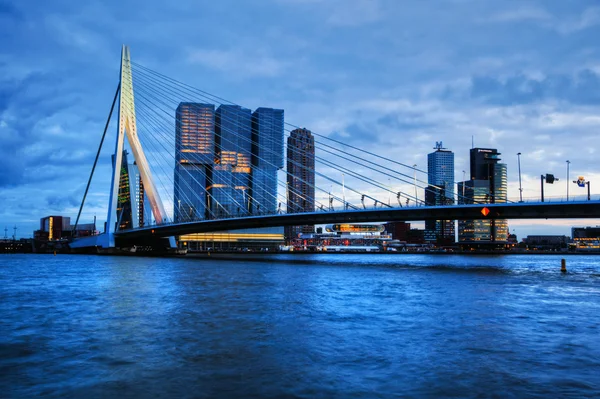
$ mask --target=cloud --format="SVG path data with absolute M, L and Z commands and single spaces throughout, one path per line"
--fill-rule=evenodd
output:
M 584 10 L 579 16 L 570 18 L 559 22 L 556 28 L 559 32 L 564 34 L 568 34 L 580 31 L 596 26 L 600 25 L 600 7 L 591 7 Z
M 479 18 L 480 22 L 485 23 L 534 23 L 543 28 L 554 30 L 564 35 L 575 33 L 584 30 L 600 25 L 600 7 L 593 6 L 585 9 L 575 15 L 559 10 L 554 14 L 543 8 L 531 5 L 527 5 L 492 14 L 486 18 Z
M 375 22 L 381 19 L 383 15 L 379 0 L 345 0 L 343 1 L 337 1 L 333 2 L 332 10 L 327 20 L 327 23 L 333 26 L 344 27 L 354 27 Z
M 245 77 L 275 77 L 281 75 L 284 70 L 287 66 L 286 62 L 277 59 L 262 52 L 244 52 L 237 50 L 197 49 L 192 49 L 188 51 L 188 63 L 200 65 L 219 71 L 225 74 L 230 74 L 236 78 Z
M 486 21 L 491 22 L 516 22 L 536 20 L 541 21 L 547 21 L 553 18 L 549 12 L 542 8 L 531 6 L 526 6 L 500 12 L 489 17 Z
M 578 104 L 600 104 L 600 75 L 589 69 L 584 69 L 572 75 L 564 74 L 552 74 L 538 79 L 529 77 L 523 74 L 517 74 L 503 78 L 488 76 L 473 76 L 471 83 L 471 97 L 492 104 L 504 105 L 537 102 L 550 99 Z

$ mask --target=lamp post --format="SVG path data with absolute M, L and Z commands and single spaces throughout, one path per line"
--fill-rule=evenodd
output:
M 415 200 L 415 206 L 418 206 L 418 196 L 417 192 L 416 177 L 416 170 L 417 164 L 415 164 L 413 165 L 414 177 L 414 182 Z
M 567 167 L 567 179 L 566 183 L 567 189 L 567 201 L 569 201 L 569 178 L 570 176 L 569 171 L 569 167 L 571 162 L 568 160 L 566 161 Z
M 555 181 L 559 181 L 560 180 L 553 175 L 554 174 L 548 174 L 548 173 L 545 175 L 541 175 L 541 202 L 544 202 L 544 181 L 549 184 L 553 184 Z
M 519 183 L 520 201 L 518 202 L 523 202 L 522 197 L 522 190 L 521 171 L 521 167 L 520 160 L 521 152 L 517 153 L 518 159 L 518 165 Z

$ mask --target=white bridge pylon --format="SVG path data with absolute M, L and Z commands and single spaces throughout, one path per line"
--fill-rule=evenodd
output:
M 139 170 L 144 188 L 146 197 L 149 201 L 156 224 L 162 224 L 166 219 L 166 213 L 159 194 L 152 178 L 152 174 L 137 134 L 135 106 L 130 55 L 129 48 L 123 44 L 122 50 L 120 74 L 119 106 L 118 119 L 118 133 L 116 139 L 115 150 L 107 219 L 106 235 L 108 240 L 107 247 L 115 247 L 115 240 L 114 233 L 116 229 L 117 213 L 117 206 L 121 168 L 125 135 L 132 150 L 134 158 Z M 174 238 L 170 237 L 170 246 L 175 247 Z

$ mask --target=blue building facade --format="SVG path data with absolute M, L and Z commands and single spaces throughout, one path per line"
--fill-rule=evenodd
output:
M 428 186 L 425 192 L 425 203 L 430 206 L 441 205 L 450 205 L 454 203 L 454 153 L 442 147 L 442 142 L 438 142 L 434 149 L 436 150 L 428 155 Z M 455 220 L 436 220 L 434 221 L 425 221 L 425 227 L 426 235 L 429 239 L 447 243 L 454 242 L 455 238 Z
M 283 168 L 284 116 L 284 111 L 280 109 L 265 108 L 261 107 L 255 110 L 252 116 L 252 174 L 250 194 L 252 198 L 250 212 L 256 214 L 272 214 L 276 212 L 278 207 L 277 192 L 277 171 Z
M 180 103 L 176 111 L 176 127 L 175 154 L 176 162 L 174 176 L 174 218 L 176 222 L 189 221 L 203 219 L 210 215 L 207 211 L 208 199 L 206 187 L 211 180 L 212 166 L 215 149 L 215 108 L 213 104 L 191 103 Z
M 209 188 L 212 213 L 217 217 L 232 216 L 240 216 L 248 214 L 250 201 L 248 195 L 250 187 L 252 151 L 252 115 L 250 110 L 236 105 L 222 105 L 216 110 L 215 121 L 215 152 L 212 176 L 212 183 Z

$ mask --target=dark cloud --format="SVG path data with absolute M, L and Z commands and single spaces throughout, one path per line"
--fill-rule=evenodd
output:
M 559 74 L 549 75 L 541 79 L 530 78 L 522 74 L 516 74 L 505 79 L 489 76 L 476 76 L 471 79 L 470 97 L 475 99 L 482 100 L 490 104 L 501 105 L 526 104 L 551 99 L 582 105 L 600 105 L 600 76 L 593 71 L 585 68 L 574 75 Z
M 408 114 L 388 114 L 381 117 L 376 122 L 381 125 L 390 127 L 399 131 L 407 131 L 418 130 L 435 126 L 430 122 L 424 120 L 424 115 Z
M 4 0 L 0 0 L 0 18 L 6 17 L 9 18 L 20 18 L 22 15 L 14 5 L 13 2 L 8 1 Z
M 68 196 L 60 195 L 51 195 L 46 198 L 46 202 L 49 208 L 52 209 L 60 210 L 68 207 L 72 207 L 79 206 L 81 200 L 72 195 L 66 195 Z
M 342 132 L 334 132 L 328 136 L 332 139 L 340 141 L 346 143 L 358 144 L 365 143 L 374 143 L 378 142 L 381 138 L 377 134 L 375 127 L 370 128 L 358 125 L 359 124 L 351 124 L 345 128 Z

